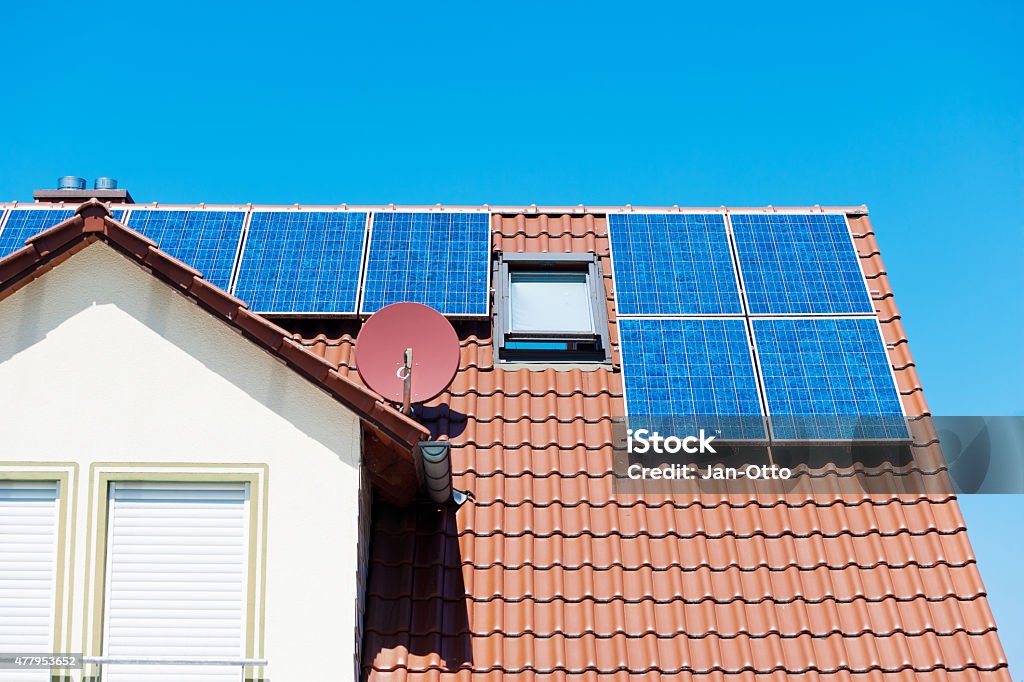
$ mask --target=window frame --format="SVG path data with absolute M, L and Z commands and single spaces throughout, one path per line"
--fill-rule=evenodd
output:
M 248 561 L 246 590 L 247 598 L 245 626 L 245 658 L 265 658 L 266 624 L 268 524 L 266 502 L 268 494 L 269 465 L 261 463 L 251 464 L 192 464 L 184 468 L 181 463 L 157 462 L 147 463 L 95 462 L 90 467 L 88 568 L 84 644 L 86 656 L 100 657 L 105 655 L 106 590 L 107 552 L 109 528 L 109 493 L 112 483 L 247 483 L 249 491 Z M 263 680 L 265 667 L 248 665 L 243 668 L 243 680 Z M 84 670 L 86 679 L 100 679 L 102 664 L 87 663 Z
M 610 338 L 602 267 L 597 255 L 592 253 L 499 253 L 492 266 L 495 286 L 494 323 L 494 343 L 496 360 L 507 362 L 611 362 Z M 555 330 L 516 332 L 511 327 L 511 276 L 513 272 L 551 273 L 568 272 L 585 274 L 594 332 Z M 593 348 L 573 349 L 552 349 L 506 348 L 507 344 L 517 342 L 559 342 L 593 344 Z
M 71 517 L 77 500 L 75 487 L 78 475 L 78 464 L 71 462 L 53 462 L 5 461 L 0 466 L 0 481 L 11 483 L 55 482 L 57 486 L 56 508 L 57 520 L 55 537 L 53 601 L 51 605 L 50 637 L 54 651 L 66 651 L 71 640 L 73 601 L 72 589 L 74 566 L 74 548 L 75 534 Z

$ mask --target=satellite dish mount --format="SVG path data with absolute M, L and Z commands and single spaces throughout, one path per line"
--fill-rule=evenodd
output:
M 411 410 L 411 393 L 413 370 L 413 350 L 411 347 L 404 350 L 404 365 L 399 371 L 399 377 L 403 382 L 403 392 L 402 413 L 409 414 Z

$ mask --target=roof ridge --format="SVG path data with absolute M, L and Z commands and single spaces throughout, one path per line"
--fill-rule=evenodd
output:
M 868 212 L 867 204 L 853 205 L 731 206 L 633 205 L 629 204 L 607 205 L 587 205 L 580 203 L 573 205 L 527 205 L 455 204 L 447 205 L 440 203 L 430 205 L 362 204 L 343 203 L 333 204 L 283 204 L 244 202 L 211 203 L 207 202 L 162 203 L 154 202 L 117 205 L 130 210 L 190 210 L 201 211 L 236 210 L 314 212 L 323 211 L 397 213 L 420 212 L 433 213 L 470 212 L 538 217 L 547 215 L 576 217 L 580 218 L 611 213 L 638 213 L 653 212 L 675 214 L 744 213 L 823 213 L 863 215 Z M 0 202 L 0 208 L 40 208 L 39 204 L 14 201 Z M 46 209 L 69 210 L 79 202 L 61 202 L 45 205 Z M 87 203 L 107 204 L 92 197 Z

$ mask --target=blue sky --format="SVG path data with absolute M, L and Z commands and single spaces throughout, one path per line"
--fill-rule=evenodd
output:
M 860 3 L 830 7 L 819 3 L 755 4 L 614 3 L 574 2 L 355 4 L 53 2 L 37 15 L 31 2 L 4 8 L 7 27 L 0 48 L 5 101 L 0 108 L 0 199 L 31 199 L 31 189 L 52 187 L 58 175 L 115 176 L 141 201 L 300 203 L 485 203 L 749 205 L 868 204 L 930 404 L 936 414 L 1024 414 L 1024 306 L 1019 295 L 1024 283 L 1024 40 L 1024 7 L 1019 3 Z M 1004 540 L 1022 509 L 1020 497 L 978 498 L 963 504 L 1008 655 L 1024 650 L 1024 593 L 1013 583 L 1024 557 Z

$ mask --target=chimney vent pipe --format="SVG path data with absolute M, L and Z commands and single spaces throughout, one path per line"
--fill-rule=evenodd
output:
M 58 178 L 58 190 L 84 190 L 86 187 L 86 182 L 84 178 L 73 176 L 63 176 Z

